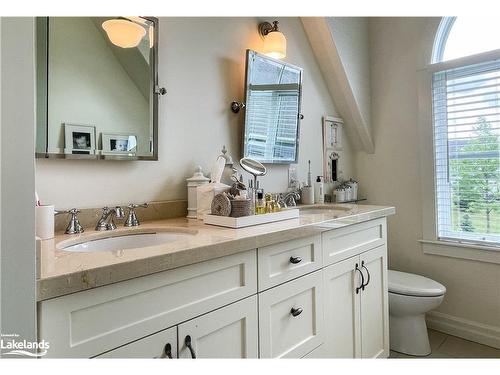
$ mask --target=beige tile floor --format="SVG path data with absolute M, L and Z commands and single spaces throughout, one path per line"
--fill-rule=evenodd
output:
M 389 358 L 472 358 L 500 358 L 500 349 L 498 349 L 480 344 L 433 330 L 428 329 L 429 339 L 432 351 L 430 355 L 426 357 L 415 357 L 391 351 Z

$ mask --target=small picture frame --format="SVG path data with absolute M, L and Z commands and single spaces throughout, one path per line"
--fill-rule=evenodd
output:
M 324 147 L 332 149 L 338 151 L 342 151 L 343 125 L 343 120 L 339 118 L 331 116 L 325 116 L 324 118 L 323 127 Z
M 90 155 L 95 154 L 96 147 L 95 126 L 90 125 L 76 124 L 64 123 L 65 141 L 65 148 L 64 150 L 65 154 L 82 155 Z
M 137 137 L 135 134 L 119 133 L 102 133 L 102 154 L 109 155 L 124 155 L 135 156 L 137 151 Z

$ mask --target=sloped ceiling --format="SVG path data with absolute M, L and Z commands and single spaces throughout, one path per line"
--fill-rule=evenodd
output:
M 369 153 L 374 153 L 374 146 L 371 129 L 370 71 L 369 59 L 368 20 L 360 17 L 344 18 L 307 17 L 301 19 L 310 43 L 323 75 L 331 96 L 337 108 L 345 123 L 344 127 L 350 141 L 356 149 L 361 149 Z

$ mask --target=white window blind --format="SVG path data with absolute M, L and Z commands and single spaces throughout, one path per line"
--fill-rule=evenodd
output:
M 263 84 L 249 86 L 247 102 L 247 121 L 245 138 L 248 156 L 263 160 L 272 160 L 276 162 L 294 161 L 296 157 L 296 143 L 298 120 L 297 114 L 299 97 L 298 92 L 299 84 L 277 84 L 267 85 Z
M 440 239 L 479 243 L 500 246 L 500 136 L 500 60 L 496 60 L 437 72 L 433 74 L 433 106 L 437 223 L 438 235 Z

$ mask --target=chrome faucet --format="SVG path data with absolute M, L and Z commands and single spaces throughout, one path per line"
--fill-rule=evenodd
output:
M 98 231 L 103 231 L 114 230 L 117 228 L 114 222 L 114 218 L 119 219 L 123 219 L 125 215 L 123 209 L 118 206 L 113 208 L 105 207 L 103 209 L 101 217 L 97 223 L 95 230 Z
M 55 215 L 57 215 L 65 213 L 70 214 L 70 220 L 66 228 L 65 233 L 66 234 L 79 234 L 84 232 L 84 229 L 80 223 L 78 219 L 77 214 L 81 211 L 75 208 L 71 209 L 66 211 L 55 211 Z
M 300 195 L 297 191 L 293 191 L 285 194 L 280 194 L 279 200 L 279 204 L 285 208 L 291 207 L 295 207 L 297 206 L 297 202 L 296 201 L 300 199 Z
M 127 227 L 130 227 L 139 226 L 140 224 L 136 214 L 136 208 L 147 208 L 149 203 L 145 203 L 140 205 L 134 204 L 130 204 L 127 206 L 129 209 L 128 215 L 124 225 Z

